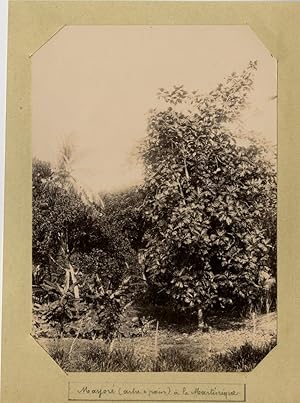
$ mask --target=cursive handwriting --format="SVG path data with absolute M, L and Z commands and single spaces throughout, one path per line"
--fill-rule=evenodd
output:
M 243 400 L 244 394 L 244 385 L 240 384 L 234 385 L 228 384 L 182 384 L 178 385 L 174 384 L 116 384 L 106 385 L 88 384 L 80 384 L 80 388 L 76 383 L 70 383 L 71 388 L 71 397 L 69 392 L 69 398 L 77 398 L 84 400 L 151 400 L 162 399 L 167 401 L 172 399 L 176 400 L 205 401 L 203 400 L 220 401 L 239 401 Z M 74 384 L 77 388 L 72 387 Z

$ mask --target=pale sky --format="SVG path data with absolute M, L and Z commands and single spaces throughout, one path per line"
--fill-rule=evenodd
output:
M 240 72 L 247 66 L 250 60 L 258 60 L 258 70 L 256 74 L 254 91 L 251 97 L 252 108 L 244 114 L 245 127 L 260 133 L 270 144 L 276 144 L 277 130 L 276 100 L 270 100 L 277 92 L 277 78 L 276 61 L 248 26 L 69 26 L 64 28 L 32 56 L 32 138 L 33 156 L 56 163 L 60 146 L 64 138 L 69 138 L 75 147 L 74 176 L 85 189 L 92 192 L 121 190 L 142 181 L 142 168 L 138 166 L 134 153 L 137 143 L 145 137 L 148 110 L 157 105 L 156 93 L 159 87 L 167 88 L 183 84 L 187 90 L 198 89 L 202 92 L 209 91 L 233 71 Z

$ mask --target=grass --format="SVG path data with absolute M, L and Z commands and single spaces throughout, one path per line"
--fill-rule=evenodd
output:
M 175 349 L 169 349 L 162 352 L 154 366 L 154 371 L 160 371 L 207 372 L 248 372 L 254 369 L 257 364 L 269 353 L 276 344 L 276 341 L 272 340 L 259 346 L 255 345 L 250 342 L 247 342 L 241 346 L 223 354 L 213 356 L 209 358 L 198 360 L 193 359 L 181 353 Z
M 123 338 L 115 342 L 112 352 L 104 341 L 99 340 L 71 339 L 39 339 L 40 344 L 45 348 L 56 362 L 67 372 L 147 372 L 151 371 L 160 372 L 166 371 L 179 372 L 223 372 L 251 371 L 276 344 L 276 313 L 257 317 L 255 334 L 251 320 L 246 320 L 238 327 L 234 327 L 235 330 L 229 330 L 227 326 L 221 330 L 217 328 L 212 329 L 210 333 L 204 333 L 197 331 L 185 333 L 169 329 L 160 329 L 158 340 L 159 350 L 156 355 L 154 349 L 154 331 L 146 336 L 133 338 Z
M 272 338 L 270 341 L 259 346 L 254 344 L 250 342 L 246 342 L 245 344 L 238 348 L 233 349 L 228 353 L 219 355 L 214 358 L 215 362 L 219 365 L 222 371 L 227 372 L 233 372 L 237 371 L 248 372 L 254 369 L 257 364 L 276 346 L 276 339 Z
M 85 345 L 85 347 L 80 349 L 80 354 L 70 354 L 63 345 L 54 344 L 49 350 L 49 353 L 62 369 L 68 372 L 125 372 L 148 371 L 152 369 L 146 366 L 153 364 L 144 360 L 136 354 L 133 348 L 129 348 L 125 346 L 115 348 L 111 351 L 109 351 L 109 347 L 105 345 L 94 344 Z
M 141 357 L 136 354 L 133 348 L 129 348 L 125 346 L 119 347 L 110 352 L 107 346 L 89 346 L 78 355 L 72 358 L 65 350 L 56 344 L 49 352 L 52 357 L 62 368 L 68 372 L 150 372 L 148 371 L 160 372 L 247 372 L 252 370 L 268 353 L 277 344 L 273 339 L 267 343 L 258 346 L 248 342 L 241 346 L 223 354 L 216 355 L 210 358 L 196 360 L 187 355 L 176 347 L 168 348 L 161 351 L 156 359 L 148 356 Z

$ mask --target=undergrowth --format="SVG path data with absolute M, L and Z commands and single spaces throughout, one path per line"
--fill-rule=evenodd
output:
M 195 359 L 190 357 L 177 347 L 173 347 L 162 349 L 156 358 L 147 356 L 139 356 L 132 347 L 124 346 L 119 346 L 110 351 L 108 346 L 95 344 L 96 345 L 88 345 L 78 351 L 73 351 L 71 354 L 58 343 L 53 344 L 49 349 L 49 353 L 62 369 L 68 372 L 160 372 L 166 371 L 179 372 L 247 372 L 252 370 L 268 353 L 277 344 L 274 338 L 267 342 L 261 345 L 256 345 L 251 342 L 247 342 L 240 347 L 234 348 L 225 353 L 214 355 L 210 357 Z

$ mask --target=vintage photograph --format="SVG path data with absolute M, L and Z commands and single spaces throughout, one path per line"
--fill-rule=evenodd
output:
M 31 56 L 32 101 L 32 336 L 65 372 L 248 372 L 257 366 L 277 343 L 277 61 L 253 31 L 246 25 L 174 26 L 64 26 Z

